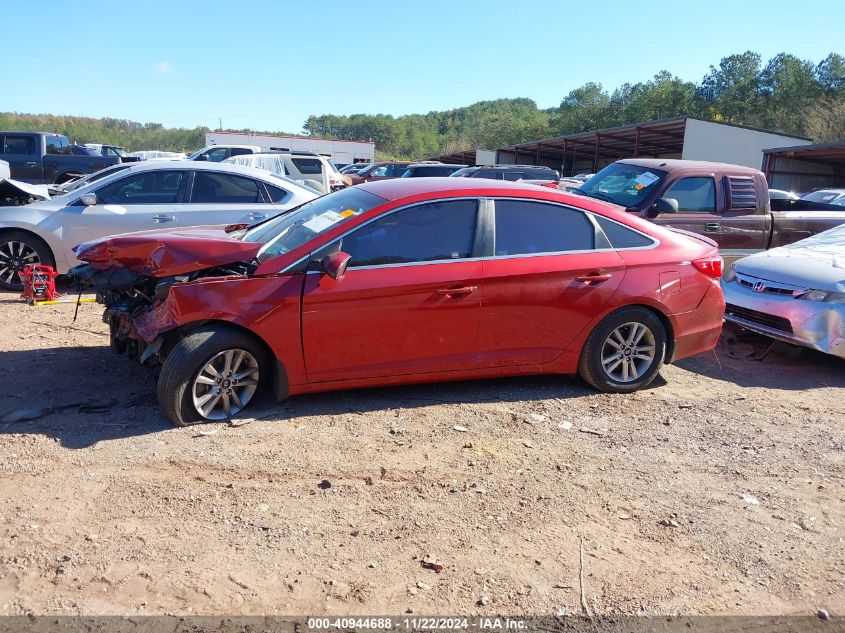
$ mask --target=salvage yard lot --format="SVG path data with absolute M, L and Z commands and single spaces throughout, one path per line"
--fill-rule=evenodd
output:
M 279 405 L 264 398 L 248 411 L 254 421 L 236 428 L 222 423 L 184 429 L 171 428 L 156 405 L 154 373 L 110 355 L 99 305 L 84 304 L 72 324 L 73 306 L 26 307 L 7 294 L 0 297 L 1 350 L 0 457 L 0 614 L 311 613 L 581 613 L 581 543 L 585 600 L 594 613 L 814 613 L 819 607 L 838 614 L 845 609 L 843 527 L 845 523 L 845 361 L 778 345 L 761 361 L 749 356 L 768 347 L 763 339 L 738 339 L 727 329 L 716 351 L 665 369 L 653 388 L 628 396 L 598 394 L 573 377 L 538 377 L 362 390 L 297 397 Z M 427 555 L 445 567 L 438 573 L 422 565 Z

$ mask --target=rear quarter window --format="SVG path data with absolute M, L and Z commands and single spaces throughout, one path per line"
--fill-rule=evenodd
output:
M 634 230 L 599 215 L 594 215 L 595 218 L 611 245 L 614 249 L 637 248 L 649 247 L 656 243 L 653 239 Z

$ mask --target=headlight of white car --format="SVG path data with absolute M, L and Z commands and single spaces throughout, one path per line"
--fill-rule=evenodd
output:
M 838 304 L 845 304 L 845 293 L 812 289 L 799 296 L 799 298 L 811 301 Z

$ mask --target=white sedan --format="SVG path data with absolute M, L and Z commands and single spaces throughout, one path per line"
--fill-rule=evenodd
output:
M 50 264 L 61 274 L 78 263 L 72 250 L 77 244 L 115 234 L 172 227 L 245 223 L 252 224 L 291 209 L 319 196 L 314 191 L 289 179 L 272 175 L 265 171 L 241 166 L 199 162 L 157 162 L 149 161 L 136 164 L 66 194 L 21 207 L 4 207 L 0 213 L 0 289 L 21 290 L 20 272 L 27 264 Z

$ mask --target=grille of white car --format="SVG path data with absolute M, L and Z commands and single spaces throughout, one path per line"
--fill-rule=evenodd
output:
M 736 278 L 739 283 L 751 289 L 756 292 L 767 293 L 790 296 L 798 296 L 805 293 L 808 289 L 792 285 L 759 278 L 737 273 Z

